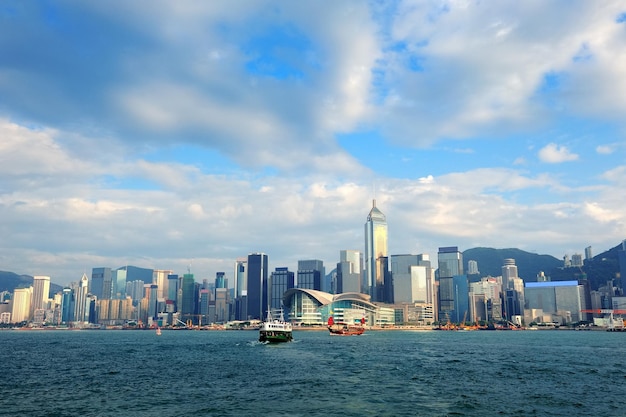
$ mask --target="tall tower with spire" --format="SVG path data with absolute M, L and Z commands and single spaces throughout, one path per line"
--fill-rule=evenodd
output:
M 366 288 L 363 288 L 363 292 L 370 293 L 372 301 L 385 301 L 385 291 L 384 287 L 385 281 L 388 276 L 388 231 L 386 217 L 376 206 L 376 200 L 374 200 L 365 225 L 365 277 L 364 279 Z

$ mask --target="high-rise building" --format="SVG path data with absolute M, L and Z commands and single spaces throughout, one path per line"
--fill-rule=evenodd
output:
M 247 295 L 247 258 L 239 258 L 235 261 L 234 270 L 234 280 L 235 298 L 239 298 L 243 296 Z
M 298 262 L 297 281 L 296 279 L 297 288 L 312 289 L 320 291 L 322 290 L 322 280 L 325 275 L 325 269 L 321 260 L 300 260 Z
M 353 292 L 360 293 L 362 290 L 361 286 L 362 280 L 362 257 L 360 251 L 352 250 L 340 250 L 340 261 L 337 265 L 337 269 L 336 282 L 334 292 L 338 294 L 341 293 Z
M 479 275 L 478 262 L 474 260 L 469 260 L 468 263 L 468 269 L 467 274 L 470 275 Z
M 126 296 L 127 271 L 124 269 L 119 269 L 111 271 L 112 279 L 112 298 L 116 299 L 125 300 Z
M 271 286 L 270 295 L 271 299 L 270 304 L 270 308 L 274 310 L 283 308 L 283 296 L 286 291 L 295 287 L 295 282 L 294 272 L 290 271 L 285 267 L 277 267 L 271 275 Z
M 593 247 L 589 246 L 585 248 L 585 260 L 592 260 L 593 258 L 592 248 Z
M 367 218 L 365 226 L 365 282 L 366 288 L 363 289 L 370 294 L 372 301 L 377 301 L 381 302 L 386 301 L 385 296 L 386 292 L 384 287 L 387 276 L 388 264 L 387 260 L 388 252 L 388 231 L 386 217 L 376 206 L 376 200 L 373 200 L 373 205 Z
M 12 303 L 11 319 L 13 323 L 19 323 L 30 319 L 31 303 L 33 291 L 33 287 L 30 286 L 26 288 L 19 288 L 15 289 L 13 294 Z
M 225 273 L 223 272 L 216 272 L 215 287 L 215 289 L 222 288 L 226 288 L 226 284 Z
M 157 295 L 158 299 L 166 299 L 168 292 L 167 285 L 169 284 L 168 277 L 169 275 L 173 274 L 173 270 L 153 270 L 153 274 L 152 283 L 153 284 L 157 285 Z
M 514 259 L 508 258 L 504 260 L 504 264 L 502 267 L 502 281 L 503 293 L 505 298 L 502 312 L 503 318 L 510 321 L 514 321 L 514 316 L 520 316 L 520 319 L 515 323 L 520 324 L 521 318 L 524 314 L 524 293 L 523 280 L 518 275 L 518 270 Z
M 248 254 L 247 263 L 247 313 L 249 318 L 254 319 L 263 319 L 267 312 L 269 305 L 268 280 L 268 255 L 261 253 Z
M 68 323 L 74 320 L 74 299 L 72 290 L 68 287 L 63 289 L 61 303 L 61 312 L 62 310 L 61 321 L 64 323 Z
M 50 276 L 33 276 L 33 289 L 31 307 L 31 316 L 34 311 L 46 308 L 46 305 L 49 298 L 50 286 Z
M 439 321 L 449 320 L 453 321 L 453 313 L 455 309 L 455 292 L 454 277 L 463 275 L 463 265 L 462 254 L 457 247 L 440 247 L 438 253 L 438 264 L 437 277 L 439 285 L 439 300 L 438 304 L 439 308 Z
M 581 254 L 573 254 L 571 260 L 571 266 L 574 267 L 582 267 L 583 265 L 583 259 Z
M 81 323 L 87 322 L 89 319 L 89 308 L 87 294 L 88 296 L 88 287 L 89 281 L 87 275 L 83 273 L 83 275 L 75 290 L 75 294 L 74 298 L 75 302 L 74 321 Z
M 98 299 L 111 299 L 113 294 L 113 276 L 111 268 L 105 267 L 100 267 L 98 268 L 93 268 L 91 280 L 89 288 L 89 292 Z
M 195 314 L 196 304 L 197 297 L 195 295 L 195 283 L 194 274 L 188 273 L 183 275 L 181 288 L 182 292 L 181 308 L 180 311 L 185 321 L 189 319 L 193 319 L 193 315 Z
M 425 255 L 391 255 L 391 273 L 393 280 L 393 286 L 394 294 L 393 298 L 395 303 L 406 303 L 413 304 L 417 303 L 424 304 L 432 304 L 433 301 L 432 296 L 433 291 L 432 284 L 432 270 L 430 266 L 430 261 L 424 259 Z

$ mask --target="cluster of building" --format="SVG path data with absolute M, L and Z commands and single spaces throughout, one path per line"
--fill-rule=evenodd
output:
M 294 325 L 307 326 L 324 325 L 330 316 L 347 321 L 365 319 L 369 325 L 384 326 L 401 324 L 431 326 L 436 323 L 491 322 L 522 326 L 535 322 L 564 324 L 592 320 L 592 309 L 617 309 L 626 304 L 626 297 L 609 281 L 606 287 L 591 291 L 585 279 L 553 282 L 541 272 L 534 282 L 525 282 L 519 277 L 514 258 L 504 260 L 501 276 L 479 278 L 479 264 L 469 259 L 466 273 L 462 254 L 457 247 L 439 247 L 436 267 L 427 254 L 388 254 L 388 237 L 386 216 L 376 207 L 375 199 L 366 221 L 364 250 L 340 250 L 337 266 L 327 275 L 322 260 L 299 260 L 296 272 L 280 266 L 270 273 L 268 254 L 254 253 L 235 261 L 231 284 L 224 272 L 218 272 L 214 280 L 197 283 L 191 271 L 180 276 L 171 270 L 154 270 L 129 266 L 115 269 L 105 267 L 93 268 L 90 278 L 86 275 L 50 298 L 50 276 L 35 276 L 32 287 L 16 289 L 12 294 L 0 292 L 0 323 L 30 323 L 34 325 L 64 325 L 76 327 L 132 325 L 145 326 L 196 326 L 262 320 L 269 311 L 282 311 Z M 626 241 L 623 241 L 620 259 L 626 269 Z M 566 257 L 563 263 L 584 263 L 576 254 L 571 261 Z M 584 252 L 587 259 L 591 259 L 591 247 Z

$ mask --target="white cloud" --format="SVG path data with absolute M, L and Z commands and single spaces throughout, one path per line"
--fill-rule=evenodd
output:
M 551 143 L 539 150 L 538 154 L 539 158 L 542 162 L 551 163 L 559 163 L 578 160 L 579 156 L 575 153 L 571 153 L 568 148 L 564 146 L 560 146 L 554 143 Z
M 598 154 L 602 154 L 606 155 L 614 153 L 616 149 L 616 145 L 614 144 L 610 144 L 608 145 L 599 145 L 596 147 L 596 151 Z

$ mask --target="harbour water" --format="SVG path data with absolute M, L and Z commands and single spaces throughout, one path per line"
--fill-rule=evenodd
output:
M 0 331 L 0 416 L 418 416 L 626 416 L 626 334 L 595 331 L 370 331 L 361 336 L 340 337 L 321 331 L 294 331 L 294 342 L 277 345 L 264 345 L 257 342 L 258 331 L 164 331 L 160 337 L 151 331 L 12 331 Z

